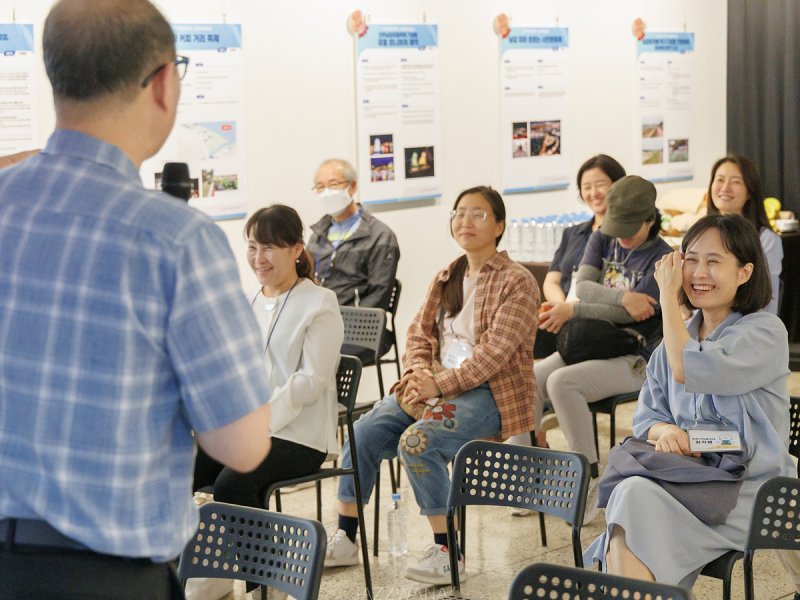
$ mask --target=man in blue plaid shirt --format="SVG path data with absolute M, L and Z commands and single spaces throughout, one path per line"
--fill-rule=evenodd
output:
M 171 26 L 147 0 L 61 0 L 50 12 L 43 31 L 44 60 L 54 93 L 57 128 L 40 154 L 0 172 L 0 592 L 0 598 L 183 598 L 167 561 L 177 556 L 196 529 L 198 518 L 190 493 L 196 439 L 209 455 L 236 470 L 247 471 L 261 463 L 269 449 L 269 388 L 261 357 L 260 333 L 240 286 L 237 266 L 223 232 L 207 218 L 178 201 L 143 188 L 138 173 L 141 162 L 159 150 L 174 123 L 186 59 L 176 56 Z

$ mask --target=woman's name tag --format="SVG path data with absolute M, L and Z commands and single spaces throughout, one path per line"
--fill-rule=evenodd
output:
M 442 362 L 442 366 L 447 369 L 454 368 L 459 368 L 462 363 L 467 359 L 472 357 L 472 347 L 460 340 L 455 340 L 450 346 L 447 353 Z
M 687 428 L 690 444 L 690 450 L 693 452 L 740 452 L 742 449 L 738 429 L 704 424 Z

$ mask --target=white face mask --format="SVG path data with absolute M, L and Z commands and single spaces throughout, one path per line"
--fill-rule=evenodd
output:
M 344 211 L 351 203 L 352 199 L 347 190 L 347 188 L 343 189 L 335 189 L 325 188 L 317 197 L 322 206 L 324 213 L 334 217 Z

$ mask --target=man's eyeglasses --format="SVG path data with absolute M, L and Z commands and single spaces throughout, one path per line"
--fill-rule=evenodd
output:
M 141 87 L 144 88 L 155 78 L 162 69 L 171 64 L 175 65 L 180 80 L 182 80 L 186 74 L 189 62 L 189 57 L 183 56 L 177 56 L 175 59 L 167 63 L 162 64 L 151 72 L 142 82 Z
M 320 195 L 325 189 L 341 189 L 351 183 L 350 181 L 330 180 L 326 184 L 318 183 L 311 188 L 312 191 Z
M 468 216 L 472 222 L 484 222 L 490 213 L 484 210 L 478 209 L 472 209 L 460 208 L 449 212 L 451 222 L 452 220 L 463 220 Z

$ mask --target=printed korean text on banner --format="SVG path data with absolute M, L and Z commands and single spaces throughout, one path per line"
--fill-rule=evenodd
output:
M 568 105 L 569 69 L 568 28 L 550 28 L 512 27 L 507 36 L 500 39 L 500 83 L 501 105 L 500 141 L 502 177 L 504 193 L 525 193 L 568 188 L 569 183 L 568 145 L 565 133 L 569 127 Z
M 685 180 L 693 178 L 691 138 L 692 126 L 692 78 L 694 47 L 694 33 L 647 33 L 645 37 L 637 42 L 636 88 L 639 107 L 636 126 L 636 147 L 641 167 L 639 171 L 642 176 L 654 182 Z
M 34 53 L 33 24 L 0 24 L 0 156 L 12 154 L 37 147 L 38 143 L 35 112 L 36 108 L 36 67 Z
M 362 36 L 356 39 L 356 85 L 359 187 L 361 201 L 368 204 L 434 199 L 441 195 L 442 177 L 438 35 L 436 25 L 369 25 Z
M 242 137 L 244 113 L 244 67 L 241 24 L 173 24 L 178 54 L 187 56 L 190 60 L 182 88 L 176 123 L 170 136 L 159 153 L 143 165 L 142 177 L 145 184 L 160 189 L 161 171 L 165 162 L 184 162 L 189 164 L 193 190 L 189 204 L 217 220 L 246 217 L 246 200 L 244 192 L 244 146 Z

